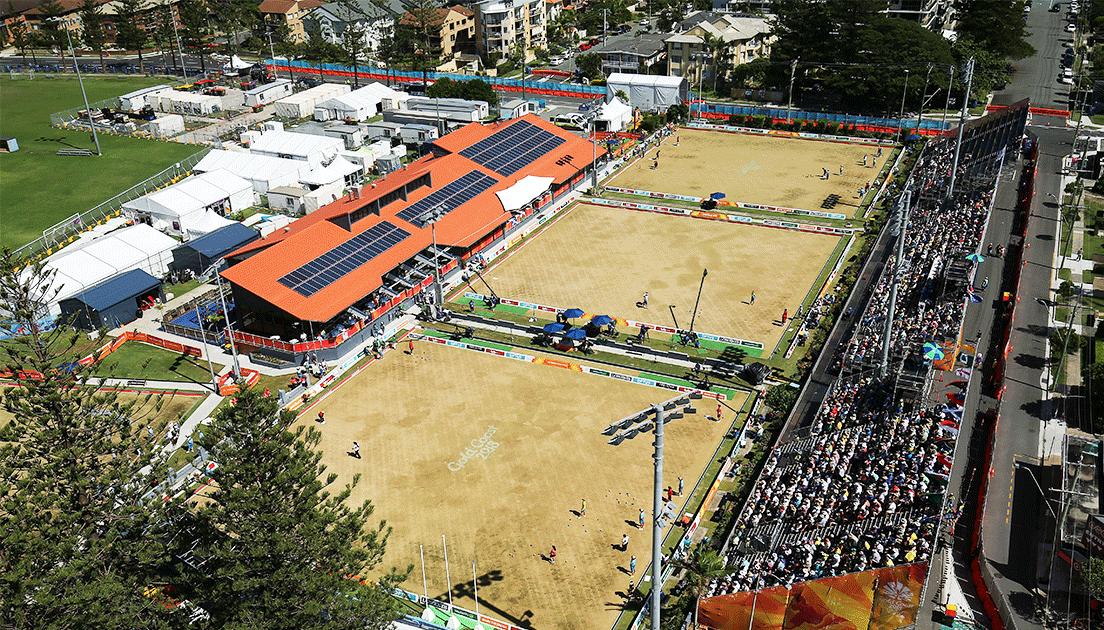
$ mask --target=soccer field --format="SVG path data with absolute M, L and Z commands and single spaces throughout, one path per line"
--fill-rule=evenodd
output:
M 725 200 L 797 209 L 834 212 L 853 216 L 859 207 L 858 189 L 867 183 L 877 180 L 891 152 L 888 147 L 883 150 L 883 158 L 876 158 L 877 146 L 682 128 L 656 148 L 652 148 L 643 159 L 630 163 L 607 183 L 611 186 L 708 198 L 714 192 L 725 192 Z M 821 207 L 832 194 L 840 198 L 831 209 Z M 652 169 L 653 157 L 660 152 L 659 169 Z M 827 180 L 822 178 L 823 168 L 832 172 Z
M 20 149 L 16 153 L 0 154 L 0 246 L 16 248 L 39 237 L 43 230 L 72 215 L 89 209 L 200 150 L 197 146 L 100 134 L 103 156 L 84 157 L 58 156 L 57 150 L 72 148 L 95 149 L 89 132 L 56 129 L 50 126 L 49 114 L 84 105 L 77 79 L 38 74 L 36 79 L 0 77 L 0 135 L 17 138 Z M 94 75 L 84 78 L 90 103 L 129 92 L 139 88 L 169 82 L 163 77 L 111 77 Z
M 634 527 L 642 507 L 651 520 L 652 440 L 647 434 L 611 447 L 602 432 L 610 423 L 672 397 L 676 392 L 584 373 L 417 341 L 413 355 L 394 350 L 328 395 L 299 421 L 312 424 L 318 410 L 325 412 L 322 446 L 326 467 L 339 475 L 338 485 L 349 482 L 355 473 L 363 476 L 350 501 L 374 500 L 377 516 L 395 528 L 387 548 L 386 565 L 416 566 L 405 589 L 422 594 L 420 559 L 424 550 L 429 597 L 447 601 L 442 535 L 446 536 L 455 604 L 473 609 L 472 562 L 480 578 L 479 603 L 481 612 L 511 623 L 539 628 L 609 628 L 618 615 L 629 580 L 639 580 L 650 559 L 650 536 Z M 723 423 L 706 419 L 718 403 L 707 398 L 696 402 L 699 411 L 665 425 L 665 483 L 677 487 L 678 476 L 685 478 L 687 495 L 708 465 L 733 416 L 727 407 Z M 627 575 L 631 555 L 638 557 L 636 576 Z M 361 459 L 350 456 L 353 440 L 359 442 Z M 619 549 L 623 533 L 631 537 L 627 552 Z M 546 560 L 552 545 L 558 549 L 555 564 Z M 587 500 L 586 517 L 578 515 L 583 498 Z M 724 402 L 738 410 L 743 398 Z

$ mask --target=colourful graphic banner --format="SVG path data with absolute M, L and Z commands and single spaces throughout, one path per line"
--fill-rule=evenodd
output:
M 927 563 L 916 563 L 827 578 L 786 587 L 776 587 L 701 599 L 699 607 L 699 620 L 704 626 L 720 630 L 834 630 L 895 630 L 916 623 L 921 593 L 928 568 Z

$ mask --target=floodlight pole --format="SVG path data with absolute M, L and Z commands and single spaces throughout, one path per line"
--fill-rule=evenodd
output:
M 946 133 L 946 119 L 949 108 L 955 70 L 954 63 L 950 67 L 950 76 L 947 89 L 946 101 L 941 122 L 941 126 L 940 133 Z
M 200 314 L 198 300 L 197 300 L 195 308 L 198 325 L 199 323 L 201 342 L 203 343 L 204 353 L 207 359 L 212 380 L 213 389 L 216 394 L 218 393 L 218 385 L 217 378 L 213 370 L 213 365 L 211 360 L 210 353 L 207 348 L 206 334 Z
M 893 266 L 890 270 L 891 276 L 891 287 L 883 341 L 882 356 L 879 373 L 883 379 L 887 376 L 896 300 L 898 289 L 898 276 L 903 267 L 902 261 L 904 255 L 905 237 L 912 191 L 906 189 L 900 198 L 894 211 L 896 216 L 892 224 L 891 235 L 897 238 L 897 251 Z
M 795 77 L 796 68 L 799 62 L 799 59 L 795 59 L 791 61 L 791 77 L 789 91 L 789 100 L 787 112 L 787 123 L 791 122 L 793 96 L 793 88 Z
M 919 109 L 917 124 L 916 133 L 919 134 L 922 122 L 924 109 L 926 102 L 925 97 L 930 78 L 930 74 L 933 67 L 930 63 L 927 69 L 924 86 L 921 95 L 921 103 Z
M 972 84 L 975 60 L 972 56 L 967 62 L 964 70 L 966 87 L 963 95 L 959 121 L 958 136 L 956 140 L 953 162 L 951 166 L 950 179 L 947 195 L 947 200 L 953 203 L 956 176 L 961 157 L 961 152 L 968 108 L 969 97 L 972 89 Z
M 235 380 L 241 374 L 239 361 L 235 342 L 232 335 L 232 331 L 230 325 L 230 317 L 222 291 L 221 278 L 219 273 L 216 267 L 215 274 L 219 297 L 222 306 L 225 319 L 225 326 L 227 335 L 231 348 L 231 352 L 234 364 Z
M 692 332 L 693 330 L 701 294 L 705 279 L 707 275 L 707 269 L 703 269 L 703 273 L 693 312 L 689 330 Z
M 62 27 L 66 33 L 72 58 L 73 58 L 74 67 L 79 82 L 92 135 L 98 156 L 102 156 L 102 153 L 95 126 L 83 83 L 83 81 L 76 58 L 70 32 L 61 19 L 62 18 L 53 18 L 55 21 L 62 22 Z
M 651 603 L 651 630 L 660 630 L 660 605 L 662 586 L 661 582 L 662 568 L 662 529 L 660 525 L 660 517 L 662 513 L 662 505 L 663 445 L 664 429 L 663 407 L 659 405 L 652 405 L 656 413 L 655 428 L 654 481 L 652 537 L 652 580 Z
M 445 215 L 444 204 L 439 204 L 428 210 L 421 220 L 423 226 L 429 224 L 431 229 L 433 249 L 435 300 L 437 305 L 443 308 L 443 291 L 438 258 L 438 252 L 437 243 L 435 235 L 435 223 Z

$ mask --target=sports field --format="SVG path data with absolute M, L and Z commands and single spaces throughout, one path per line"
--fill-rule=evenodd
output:
M 351 500 L 372 499 L 378 516 L 394 527 L 385 558 L 386 565 L 416 565 L 405 589 L 422 594 L 419 548 L 423 545 L 429 596 L 448 601 L 441 535 L 446 536 L 454 602 L 472 610 L 472 561 L 479 576 L 479 611 L 515 624 L 542 629 L 609 628 L 619 612 L 629 580 L 639 580 L 651 554 L 648 534 L 635 528 L 641 506 L 651 519 L 652 440 L 645 435 L 613 447 L 600 432 L 611 422 L 672 397 L 673 392 L 546 365 L 539 365 L 418 341 L 413 354 L 394 350 L 333 392 L 299 421 L 312 424 L 318 410 L 326 412 L 321 447 L 328 470 L 337 473 L 339 486 L 358 473 L 363 477 Z M 671 421 L 665 428 L 665 483 L 675 486 L 682 475 L 688 493 L 708 464 L 732 417 L 728 408 L 722 423 L 704 417 L 715 412 L 716 402 L 698 400 L 698 414 Z M 630 556 L 637 555 L 637 574 L 631 579 L 627 572 Z M 623 533 L 631 537 L 627 552 L 618 550 Z M 360 444 L 361 460 L 350 456 L 353 440 Z M 555 565 L 545 559 L 553 544 L 558 549 Z M 577 516 L 584 497 L 587 501 L 586 517 Z M 482 455 L 462 459 L 469 448 Z M 736 409 L 744 400 L 726 401 Z
M 781 315 L 786 308 L 792 317 L 838 242 L 838 237 L 585 204 L 579 204 L 503 262 L 484 273 L 486 278 L 499 296 L 562 308 L 576 307 L 592 313 L 686 329 L 689 325 L 700 285 L 701 295 L 694 330 L 764 343 L 768 353 L 783 333 Z M 649 309 L 638 308 L 644 292 L 649 292 Z M 756 294 L 755 305 L 749 304 L 752 291 Z M 709 271 L 702 285 L 702 269 Z
M 39 75 L 34 79 L 0 77 L 0 136 L 16 137 L 20 148 L 16 153 L 0 154 L 0 246 L 16 248 L 40 236 L 43 230 L 76 213 L 85 211 L 202 149 L 196 146 L 107 135 L 98 137 L 104 156 L 78 157 L 57 156 L 57 150 L 72 148 L 96 149 L 88 132 L 51 128 L 49 114 L 84 105 L 77 79 Z M 167 82 L 165 78 L 89 76 L 84 79 L 89 102 L 95 102 L 140 88 Z
M 853 216 L 858 208 L 857 190 L 868 182 L 876 180 L 890 151 L 884 148 L 882 159 L 876 159 L 877 147 L 843 143 L 732 133 L 684 128 L 647 153 L 647 157 L 630 164 L 607 183 L 611 186 L 705 197 L 715 192 L 725 192 L 726 200 L 799 209 L 831 211 Z M 821 208 L 823 202 L 831 195 L 839 195 L 840 199 L 832 209 Z M 659 169 L 651 168 L 657 150 L 660 154 Z M 822 178 L 823 168 L 832 173 L 827 181 Z M 863 166 L 863 156 L 868 156 L 867 167 Z

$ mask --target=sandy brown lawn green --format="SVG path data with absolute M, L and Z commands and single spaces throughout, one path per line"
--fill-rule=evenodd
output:
M 822 210 L 821 205 L 830 194 L 840 195 L 840 200 L 831 211 L 853 216 L 859 203 L 857 192 L 861 186 L 876 179 L 884 162 L 884 157 L 874 164 L 877 149 L 863 145 L 692 129 L 680 129 L 677 135 L 679 145 L 675 146 L 675 136 L 666 139 L 661 146 L 648 152 L 647 159 L 630 164 L 609 182 L 610 186 L 705 197 L 714 192 L 724 192 L 727 200 L 809 210 Z M 652 159 L 658 150 L 660 154 L 659 169 L 652 169 Z M 831 171 L 830 179 L 824 181 L 821 177 L 824 167 Z M 863 166 L 863 155 L 869 155 L 867 166 Z M 838 173 L 842 164 L 843 174 Z
M 669 326 L 677 319 L 678 327 L 688 328 L 703 272 L 707 270 L 694 330 L 762 342 L 769 353 L 783 332 L 780 319 L 784 308 L 792 316 L 839 241 L 837 237 L 582 204 L 484 275 L 499 296 L 563 308 L 578 307 L 587 312 Z M 645 291 L 649 292 L 649 309 L 636 306 Z M 486 292 L 483 286 L 473 283 L 472 290 Z M 754 306 L 749 303 L 752 290 L 757 294 Z
M 652 440 L 644 435 L 614 448 L 600 432 L 611 422 L 671 397 L 671 392 L 545 365 L 539 365 L 416 341 L 414 355 L 394 350 L 335 391 L 299 421 L 317 425 L 323 434 L 324 463 L 346 483 L 358 472 L 363 477 L 351 500 L 373 499 L 377 516 L 394 527 L 385 560 L 388 566 L 414 563 L 415 572 L 403 587 L 422 593 L 419 545 L 424 546 L 429 596 L 448 599 L 441 536 L 447 536 L 454 602 L 471 609 L 472 561 L 482 579 L 479 590 L 481 612 L 520 625 L 524 621 L 539 629 L 609 628 L 617 617 L 629 579 L 639 580 L 649 557 L 650 539 L 625 521 L 637 521 L 640 506 L 651 512 Z M 666 424 L 665 482 L 676 486 L 679 475 L 685 478 L 688 492 L 708 464 L 730 421 L 715 423 L 704 417 L 715 412 L 704 400 L 699 413 Z M 489 454 L 460 463 L 466 448 L 486 444 Z M 639 558 L 635 579 L 626 574 L 631 554 Z M 615 549 L 625 532 L 631 537 L 627 553 Z M 554 544 L 559 552 L 554 565 L 543 559 Z M 353 441 L 359 442 L 362 459 L 349 456 Z M 326 425 L 314 424 L 317 409 L 325 412 Z M 576 517 L 583 498 L 587 499 L 586 518 Z M 744 400 L 728 401 L 737 409 Z

